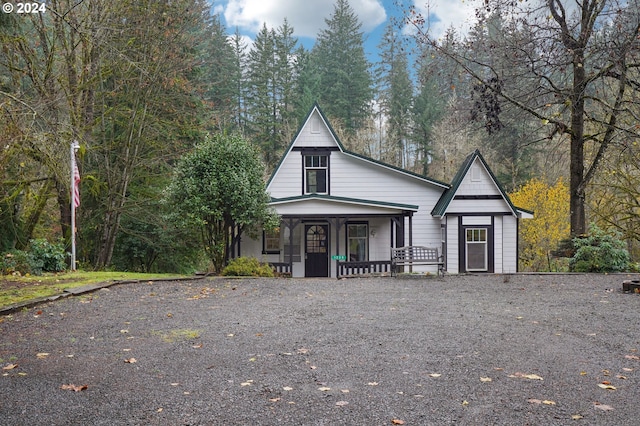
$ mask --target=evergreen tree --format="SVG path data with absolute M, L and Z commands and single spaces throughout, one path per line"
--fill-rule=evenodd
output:
M 405 46 L 392 25 L 388 25 L 385 31 L 381 42 L 378 47 L 380 51 L 380 61 L 377 65 L 376 71 L 381 119 L 385 124 L 385 153 L 381 153 L 381 159 L 397 166 L 408 167 L 409 142 L 411 118 L 411 109 L 413 94 L 413 88 L 408 68 L 408 60 Z
M 294 66 L 293 59 L 297 39 L 292 37 L 293 30 L 285 20 L 284 24 L 276 30 L 268 29 L 265 24 L 256 36 L 253 48 L 249 53 L 247 82 L 248 86 L 248 103 L 247 108 L 250 121 L 250 136 L 261 149 L 268 169 L 275 167 L 289 139 L 293 134 L 295 123 L 293 112 L 294 76 Z
M 247 120 L 247 93 L 246 68 L 247 58 L 246 47 L 239 32 L 237 27 L 231 41 L 234 54 L 234 74 L 230 76 L 231 80 L 235 83 L 235 89 L 232 97 L 234 121 L 241 133 L 246 132 Z
M 302 45 L 295 52 L 296 61 L 295 62 L 295 71 L 296 77 L 294 106 L 295 104 L 294 115 L 298 126 L 301 125 L 301 121 L 306 117 L 313 104 L 320 99 L 321 87 L 319 70 L 311 52 L 307 51 Z
M 205 56 L 203 60 L 206 68 L 203 74 L 206 79 L 206 91 L 203 96 L 208 108 L 213 112 L 212 123 L 218 130 L 227 129 L 236 123 L 234 111 L 236 107 L 236 96 L 239 78 L 241 74 L 233 47 L 226 33 L 226 29 L 219 16 L 214 16 L 208 30 L 209 36 L 206 42 Z
M 325 20 L 326 28 L 320 31 L 314 50 L 316 64 L 320 75 L 321 93 L 320 104 L 327 113 L 341 123 L 349 133 L 353 133 L 361 127 L 370 114 L 373 95 L 372 78 L 369 71 L 370 65 L 365 57 L 364 48 L 363 34 L 360 30 L 361 25 L 355 13 L 346 0 L 337 0 L 334 6 L 334 11 L 331 17 Z

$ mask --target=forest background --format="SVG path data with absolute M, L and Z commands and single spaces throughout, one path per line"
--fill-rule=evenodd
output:
M 510 1 L 478 1 L 477 23 L 463 36 L 451 28 L 438 40 L 429 39 L 428 23 L 412 7 L 399 5 L 403 19 L 389 22 L 380 41 L 378 61 L 371 64 L 365 56 L 361 24 L 346 0 L 337 0 L 311 50 L 299 43 L 286 19 L 276 28 L 262 27 L 249 47 L 240 34 L 225 27 L 209 1 L 197 0 L 87 1 L 49 0 L 44 14 L 0 14 L 0 252 L 26 248 L 32 238 L 63 239 L 68 250 L 70 231 L 69 146 L 78 140 L 82 202 L 77 211 L 78 260 L 84 268 L 148 271 L 189 271 L 202 265 L 197 237 L 169 222 L 164 194 L 177 161 L 208 135 L 238 133 L 256 147 L 271 172 L 314 102 L 318 102 L 347 149 L 447 182 L 468 154 L 479 148 L 519 207 L 537 211 L 537 218 L 521 230 L 521 240 L 548 262 L 524 259 L 523 269 L 546 270 L 554 268 L 548 260 L 560 240 L 570 237 L 570 173 L 573 129 L 562 124 L 571 118 L 572 98 L 559 90 L 575 81 L 575 51 L 557 53 L 570 59 L 546 63 L 536 82 L 522 78 L 562 31 L 542 2 L 532 10 L 547 17 L 547 31 L 533 31 L 541 25 L 533 12 L 516 14 Z M 583 165 L 587 167 L 583 198 L 587 221 L 621 233 L 634 260 L 640 258 L 639 98 L 637 2 L 595 1 L 583 1 L 585 10 L 566 11 L 569 32 L 580 30 L 580 12 L 594 15 L 594 38 L 581 50 L 593 56 L 587 72 L 597 71 L 605 55 L 616 63 L 587 93 Z M 529 95 L 545 85 L 557 89 L 530 98 L 510 97 L 506 87 Z M 505 46 L 521 46 L 522 62 Z M 622 44 L 621 32 L 631 42 Z

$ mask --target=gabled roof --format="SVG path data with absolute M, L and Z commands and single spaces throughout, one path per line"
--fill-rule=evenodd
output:
M 448 190 L 444 192 L 434 207 L 431 213 L 433 216 L 440 217 L 445 215 L 450 204 L 464 179 L 474 162 L 478 159 L 482 164 L 490 176 L 514 216 L 526 216 L 533 215 L 533 212 L 514 206 L 506 192 L 484 159 L 477 148 L 473 153 L 468 156 L 465 160 L 452 181 L 451 186 Z
M 314 102 L 303 122 L 294 136 L 287 149 L 267 182 L 267 187 L 276 175 L 286 157 L 288 156 L 300 134 L 307 124 L 314 111 L 317 111 L 330 133 L 340 151 L 345 154 L 359 160 L 368 162 L 375 165 L 427 182 L 445 189 L 449 188 L 448 184 L 424 176 L 371 158 L 364 155 L 347 150 L 341 142 L 333 128 L 317 102 Z

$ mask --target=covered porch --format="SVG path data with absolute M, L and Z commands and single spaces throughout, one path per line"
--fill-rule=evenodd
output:
M 272 200 L 271 204 L 281 217 L 281 225 L 277 235 L 265 235 L 263 253 L 270 256 L 267 261 L 280 273 L 296 277 L 331 277 L 338 278 L 351 275 L 368 274 L 385 274 L 391 272 L 390 248 L 411 245 L 413 240 L 413 214 L 418 211 L 418 206 L 330 196 L 326 195 L 308 195 L 304 196 Z

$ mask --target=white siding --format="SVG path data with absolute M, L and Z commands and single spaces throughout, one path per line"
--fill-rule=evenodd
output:
M 275 198 L 280 198 L 294 196 L 298 196 L 302 194 L 302 158 L 299 152 L 289 152 L 289 154 L 280 165 L 280 166 L 276 174 L 268 185 L 267 189 L 271 196 Z
M 470 169 L 463 179 L 455 195 L 476 195 L 480 194 L 485 195 L 502 195 L 496 186 L 491 176 L 482 163 L 479 158 L 476 158 Z M 477 181 L 472 179 L 472 174 L 479 178 Z
M 481 213 L 485 212 L 489 213 L 508 212 L 512 212 L 504 199 L 478 200 L 459 200 L 453 199 L 449 206 L 448 212 L 455 213 Z M 479 192 L 475 194 L 480 194 Z
M 517 219 L 513 216 L 503 216 L 503 273 L 513 273 L 517 272 L 517 261 L 518 263 L 517 254 Z
M 459 231 L 458 224 L 458 216 L 446 216 L 447 226 L 446 224 L 447 232 L 447 272 L 450 273 L 455 274 L 459 273 L 459 256 L 458 235 Z
M 318 112 L 314 111 L 309 117 L 304 126 L 298 134 L 295 143 L 295 147 L 333 147 L 338 145 Z M 317 128 L 317 132 L 313 131 Z
M 418 205 L 420 210 L 414 214 L 412 222 L 413 228 L 413 244 L 437 247 L 440 242 L 440 226 L 439 221 L 431 216 L 431 210 L 441 195 L 444 189 L 411 176 L 402 174 L 348 155 L 337 153 L 341 155 L 332 155 L 331 162 L 331 195 L 337 196 L 372 200 L 403 204 Z M 405 241 L 408 245 L 408 219 L 405 224 Z
M 494 219 L 494 273 L 503 273 L 503 223 L 503 216 L 496 216 Z
M 467 216 L 462 218 L 463 224 L 464 226 L 475 225 L 491 225 L 491 216 Z

